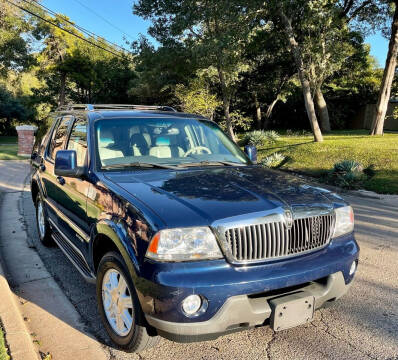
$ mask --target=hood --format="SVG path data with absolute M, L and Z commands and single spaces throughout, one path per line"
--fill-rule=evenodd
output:
M 105 177 L 138 199 L 160 216 L 168 227 L 181 227 L 205 225 L 209 225 L 216 221 L 237 216 L 271 210 L 282 207 L 291 209 L 293 214 L 303 208 L 328 210 L 333 208 L 333 201 L 329 191 L 310 186 L 297 178 L 282 172 L 267 169 L 257 166 L 243 166 L 241 167 L 214 167 L 186 169 L 180 171 L 158 170 L 139 170 L 128 172 L 106 173 Z

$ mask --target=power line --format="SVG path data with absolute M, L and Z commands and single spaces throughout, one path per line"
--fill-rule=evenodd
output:
M 45 22 L 50 24 L 73 36 L 77 37 L 77 38 L 105 51 L 110 53 L 115 56 L 120 58 L 124 58 L 122 55 L 112 51 L 89 40 L 81 36 L 61 27 L 58 25 L 46 19 L 39 15 L 16 4 L 11 1 L 7 0 L 4 0 L 7 2 L 25 12 L 40 19 Z
M 56 12 L 41 4 L 36 1 L 32 0 L 29 1 L 25 0 L 21 0 L 28 4 L 35 6 L 38 8 L 40 7 L 45 10 L 45 12 L 49 13 L 57 18 L 57 17 L 61 17 L 60 18 L 88 36 L 94 37 L 95 38 L 100 41 L 104 39 L 104 42 L 108 43 L 122 50 L 131 54 L 132 53 L 128 50 L 117 44 L 103 38 L 103 37 L 96 34 L 91 31 L 86 29 L 79 25 L 69 20 L 62 16 L 62 14 L 57 14 Z
M 62 14 L 58 14 L 54 11 L 43 5 L 33 0 L 29 1 L 25 0 L 21 0 L 24 1 L 24 2 L 37 7 L 38 8 L 39 6 L 44 9 L 47 13 L 49 13 L 57 18 L 58 17 L 59 17 L 64 21 L 68 23 L 82 32 L 88 36 L 98 38 L 96 39 L 101 38 L 101 37 L 94 33 L 78 25 L 73 22 L 62 16 Z M 112 45 L 117 47 L 124 51 L 128 52 L 127 50 L 120 46 L 112 42 L 105 40 L 107 42 Z
M 86 5 L 79 0 L 73 0 L 76 2 L 80 4 L 80 5 L 88 10 L 111 26 L 115 29 L 122 33 L 124 35 L 129 37 L 133 40 L 137 40 L 136 39 L 112 23 L 104 17 Z

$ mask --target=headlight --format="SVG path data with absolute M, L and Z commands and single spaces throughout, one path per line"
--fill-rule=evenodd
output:
M 182 261 L 193 260 L 214 259 L 221 258 L 222 254 L 218 245 L 215 237 L 209 227 L 197 227 L 195 228 L 182 228 L 161 230 L 152 238 L 146 254 L 147 257 L 152 259 L 166 261 Z
M 353 210 L 351 206 L 347 206 L 343 207 L 337 208 L 335 210 L 336 217 L 335 230 L 333 236 L 333 238 L 335 238 L 348 233 L 352 232 L 354 229 L 354 215 Z

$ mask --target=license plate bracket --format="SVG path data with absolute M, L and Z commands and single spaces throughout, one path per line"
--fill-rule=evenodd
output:
M 287 329 L 310 322 L 312 321 L 314 313 L 314 303 L 315 301 L 314 296 L 309 295 L 308 293 L 301 292 L 272 299 L 269 301 L 272 311 L 270 320 L 270 324 L 274 331 L 279 331 Z

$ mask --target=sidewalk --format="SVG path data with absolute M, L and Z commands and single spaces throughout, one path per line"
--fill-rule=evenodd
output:
M 98 360 L 108 359 L 109 357 L 103 346 L 86 331 L 78 313 L 45 267 L 41 259 L 31 244 L 26 233 L 19 207 L 22 196 L 30 195 L 28 186 L 24 188 L 23 183 L 29 170 L 28 162 L 8 161 L 4 164 L 0 160 L 0 183 L 3 194 L 3 201 L 0 207 L 0 250 L 10 286 L 18 297 L 16 306 L 19 310 L 20 318 L 24 318 L 29 336 L 27 340 L 31 347 L 42 354 L 51 354 L 53 360 L 73 359 Z M 22 360 L 34 360 L 23 356 Z M 9 329 L 4 323 L 7 334 Z M 2 170 L 7 167 L 7 174 Z M 15 360 L 13 351 L 11 359 Z M 14 308 L 13 313 L 17 313 Z
M 0 319 L 4 329 L 6 341 L 12 360 L 39 360 L 39 355 L 35 348 L 30 334 L 17 305 L 18 300 L 17 296 L 13 293 L 7 281 L 6 274 L 2 266 L 3 256 L 4 257 L 2 244 L 0 241 L 0 292 L 1 296 L 0 307 Z M 17 182 L 12 180 L 16 178 L 25 178 L 28 172 L 27 162 L 21 162 L 19 161 L 14 164 L 8 164 L 4 161 L 0 161 L 0 210 L 4 204 L 6 192 L 10 193 L 23 190 L 23 181 Z M 0 230 L 2 227 L 2 219 L 0 216 Z

